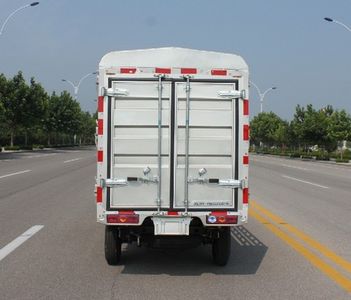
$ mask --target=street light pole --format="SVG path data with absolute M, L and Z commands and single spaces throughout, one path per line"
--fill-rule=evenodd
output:
M 350 32 L 351 32 L 351 28 L 343 23 L 334 19 L 333 19 L 329 17 L 325 17 L 324 19 L 325 21 L 335 23 L 343 27 Z M 343 146 L 341 149 L 341 159 L 343 159 Z M 345 140 L 342 142 L 346 142 L 346 138 Z
M 2 25 L 0 31 L 0 36 L 1 36 L 4 30 L 6 25 L 11 18 L 18 12 L 26 8 L 31 7 L 37 6 L 40 3 L 38 2 L 33 2 L 33 3 L 25 5 L 21 7 L 20 7 L 11 13 L 6 19 Z
M 74 92 L 74 97 L 76 101 L 78 97 L 79 88 L 84 79 L 85 79 L 91 75 L 94 75 L 98 73 L 96 72 L 92 72 L 90 73 L 89 73 L 83 76 L 79 81 L 77 85 L 75 85 L 72 81 L 64 79 L 61 80 L 64 82 L 66 82 L 70 84 L 73 88 Z
M 251 83 L 255 88 L 256 89 L 260 99 L 260 113 L 264 112 L 263 111 L 263 103 L 265 95 L 266 95 L 269 91 L 274 90 L 278 88 L 274 86 L 270 88 L 269 88 L 262 93 L 258 86 L 254 83 L 255 82 L 250 81 L 250 85 Z
M 324 20 L 330 22 L 335 23 L 343 27 L 347 30 L 351 32 L 351 28 L 343 23 L 341 22 L 328 17 L 325 17 Z

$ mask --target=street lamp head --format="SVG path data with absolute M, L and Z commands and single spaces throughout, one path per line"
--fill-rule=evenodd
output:
M 25 5 L 20 7 L 15 10 L 10 14 L 9 15 L 3 23 L 0 28 L 0 36 L 1 36 L 4 30 L 6 25 L 11 18 L 12 17 L 18 12 L 31 6 L 35 6 L 39 4 L 39 2 L 33 2 L 29 4 L 27 4 Z
M 325 16 L 324 20 L 329 22 L 333 22 L 334 20 L 332 18 L 326 17 Z
M 98 72 L 96 71 L 91 74 L 95 75 L 99 73 Z
M 66 82 L 66 79 L 62 79 L 63 82 Z
M 274 86 L 273 88 L 272 86 L 272 90 L 276 90 L 278 88 Z

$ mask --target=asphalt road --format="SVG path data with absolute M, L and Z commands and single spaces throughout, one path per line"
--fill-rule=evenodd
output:
M 124 248 L 122 265 L 114 267 L 106 265 L 103 249 L 104 227 L 96 222 L 95 200 L 93 192 L 95 171 L 95 149 L 43 151 L 22 153 L 0 153 L 0 299 L 260 299 L 351 299 L 351 167 L 347 167 L 259 156 L 250 156 L 250 220 L 246 226 L 236 228 L 232 233 L 232 258 L 225 268 L 212 265 L 210 247 L 204 247 L 188 250 L 159 250 L 129 246 Z

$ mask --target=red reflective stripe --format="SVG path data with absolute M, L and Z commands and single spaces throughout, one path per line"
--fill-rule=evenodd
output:
M 249 100 L 245 99 L 244 101 L 243 99 L 243 115 L 247 116 L 248 114 L 249 116 Z
M 97 151 L 97 161 L 99 162 L 103 162 L 103 151 Z
M 103 112 L 104 110 L 104 98 L 103 96 L 99 96 L 98 99 L 98 112 Z
M 249 190 L 248 188 L 244 188 L 243 191 L 243 204 L 248 204 L 249 200 Z
M 249 124 L 248 126 L 247 124 L 243 126 L 243 140 L 247 141 L 248 139 L 249 141 Z
M 168 210 L 167 215 L 174 215 L 172 216 L 177 215 L 178 215 L 178 212 L 176 211 L 169 211 Z
M 195 68 L 181 68 L 181 74 L 197 74 L 197 69 Z
M 103 135 L 103 119 L 98 119 L 98 135 Z
M 155 73 L 166 74 L 170 74 L 171 72 L 171 68 L 155 68 Z
M 103 191 L 102 187 L 97 187 L 97 191 L 96 198 L 97 203 L 101 203 L 102 201 L 102 195 Z
M 220 216 L 227 215 L 227 211 L 213 211 L 212 210 L 211 215 L 216 216 Z
M 136 70 L 138 69 L 134 68 L 121 68 L 120 71 L 120 73 L 125 74 L 132 74 L 136 73 Z
M 247 155 L 243 156 L 243 163 L 244 165 L 248 165 L 249 163 L 249 157 L 250 156 Z
M 214 69 L 212 70 L 211 71 L 211 75 L 213 75 L 226 76 L 227 74 L 227 70 Z
M 118 214 L 125 215 L 133 215 L 136 213 L 133 211 L 118 211 Z

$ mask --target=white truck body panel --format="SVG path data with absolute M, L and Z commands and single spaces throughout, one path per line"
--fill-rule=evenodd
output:
M 238 215 L 237 225 L 247 222 L 248 172 L 248 68 L 243 59 L 238 55 L 178 48 L 153 49 L 111 52 L 103 57 L 99 66 L 98 134 L 97 191 L 97 221 L 108 225 L 106 216 L 124 211 L 132 211 L 140 216 L 138 226 L 148 217 L 154 217 L 158 227 L 166 229 L 155 230 L 155 234 L 186 234 L 192 217 L 200 218 L 205 226 L 215 226 L 219 224 L 206 224 L 208 215 L 216 211 L 224 211 L 229 215 Z M 242 96 L 225 97 L 220 92 L 243 91 Z M 163 217 L 168 217 L 169 222 L 161 222 Z

